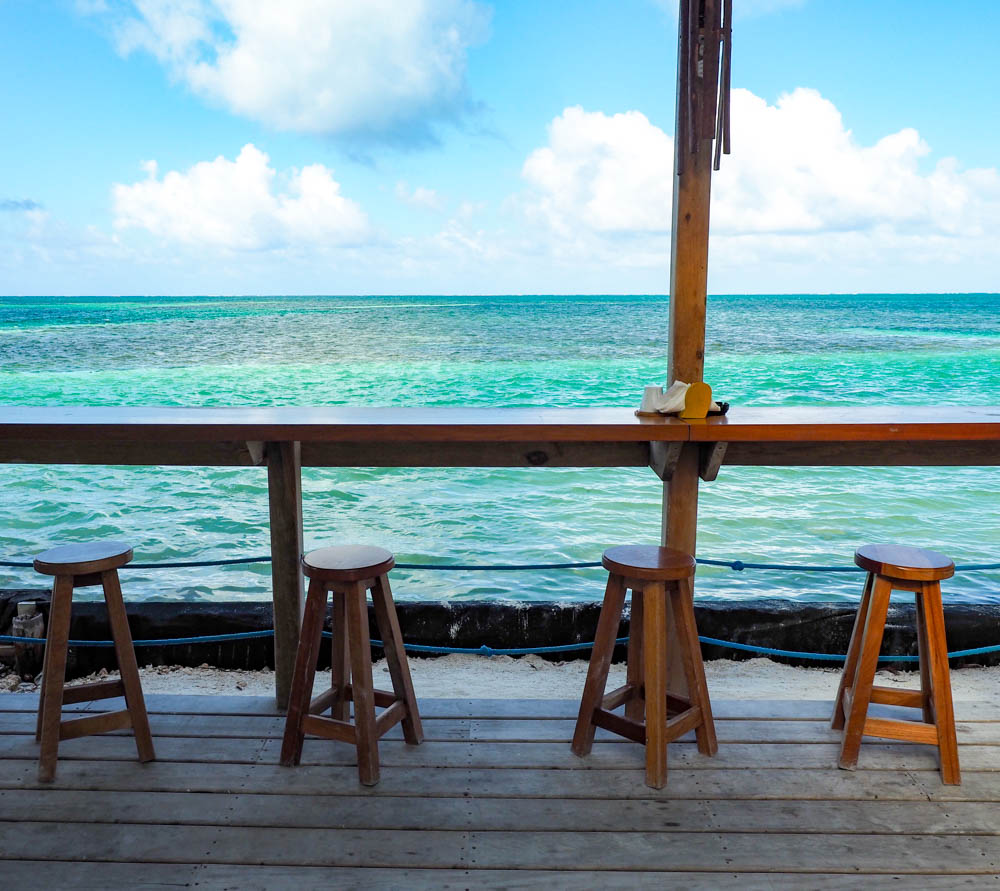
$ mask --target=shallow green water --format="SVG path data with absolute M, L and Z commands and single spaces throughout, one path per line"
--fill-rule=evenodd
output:
M 581 405 L 636 405 L 643 385 L 664 380 L 668 306 L 665 297 L 430 297 L 321 298 L 0 298 L 0 403 L 122 405 L 158 404 Z M 706 377 L 719 397 L 740 405 L 933 403 L 1000 404 L 1000 295 L 773 296 L 710 297 Z M 609 542 L 658 540 L 660 485 L 648 470 L 504 469 L 305 470 L 303 475 L 306 547 L 338 539 L 370 540 L 393 549 L 401 561 L 514 563 L 594 560 Z M 1000 501 L 997 470 L 985 468 L 724 468 L 717 482 L 702 487 L 698 556 L 766 562 L 844 564 L 862 541 L 900 540 L 942 549 L 958 562 L 1000 562 Z M 23 559 L 55 542 L 114 535 L 133 540 L 140 561 L 221 558 L 268 552 L 266 474 L 259 468 L 157 468 L 0 466 L 0 559 Z M 398 573 L 396 596 L 420 598 L 598 598 L 603 591 L 600 571 L 505 573 Z M 126 580 L 133 595 L 148 598 L 263 598 L 269 596 L 269 569 L 258 567 L 130 571 Z M 699 595 L 718 597 L 774 596 L 825 599 L 856 596 L 858 576 L 699 569 Z M 994 599 L 1000 591 L 1000 572 L 965 573 L 948 586 L 958 599 Z M 30 571 L 0 570 L 0 587 L 38 585 Z

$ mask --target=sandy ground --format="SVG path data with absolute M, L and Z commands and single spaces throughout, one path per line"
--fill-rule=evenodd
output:
M 548 662 L 536 656 L 517 658 L 502 656 L 451 655 L 435 659 L 411 658 L 409 662 L 418 697 L 465 698 L 576 699 L 581 695 L 587 668 L 587 661 Z M 761 658 L 742 661 L 715 660 L 705 664 L 711 696 L 720 699 L 833 699 L 839 679 L 839 668 L 796 668 Z M 141 668 L 143 690 L 148 693 L 167 693 L 272 695 L 274 679 L 273 672 L 163 666 Z M 968 667 L 952 671 L 953 699 L 991 701 L 1000 696 L 1000 667 Z M 889 686 L 916 687 L 919 682 L 915 673 L 888 669 L 879 672 L 877 683 Z M 37 692 L 36 683 L 20 681 L 16 676 L 0 667 L 0 692 Z M 388 671 L 383 660 L 374 666 L 376 685 L 389 688 Z M 614 665 L 609 680 L 609 688 L 624 682 L 624 665 Z

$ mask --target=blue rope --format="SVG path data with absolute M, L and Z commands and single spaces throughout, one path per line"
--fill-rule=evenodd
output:
M 488 656 L 503 655 L 522 655 L 565 652 L 575 651 L 594 648 L 593 641 L 575 644 L 545 646 L 530 648 L 494 648 L 484 644 L 477 648 L 442 647 L 436 646 L 404 643 L 404 648 L 409 651 L 437 654 L 468 654 Z M 373 646 L 384 647 L 382 640 L 370 639 Z M 627 643 L 628 637 L 616 639 L 615 644 Z M 324 631 L 323 636 L 328 638 L 332 637 L 331 632 Z
M 255 557 L 222 559 L 218 560 L 190 561 L 164 562 L 152 563 L 131 563 L 120 568 L 127 569 L 149 569 L 195 567 L 205 567 L 270 562 L 272 558 L 266 555 Z M 15 561 L 0 561 L 0 567 L 19 568 L 33 568 L 33 562 Z
M 595 568 L 603 566 L 600 561 L 522 564 L 452 564 L 396 563 L 396 568 L 410 570 L 445 571 L 517 571 Z M 738 572 L 750 569 L 808 572 L 864 572 L 860 567 L 747 562 L 739 560 L 728 561 L 697 557 L 697 564 L 731 568 Z M 180 561 L 149 563 L 129 563 L 122 569 L 149 569 L 221 566 L 271 562 L 271 556 L 264 556 L 197 561 Z M 956 571 L 1000 570 L 1000 563 L 955 565 Z M 33 563 L 29 561 L 0 561 L 0 568 L 32 568 Z
M 408 651 L 443 655 L 448 654 L 470 654 L 487 656 L 502 655 L 522 655 L 567 652 L 593 648 L 594 642 L 572 644 L 517 648 L 494 648 L 484 644 L 477 648 L 463 648 L 403 643 Z M 787 650 L 728 641 L 700 635 L 698 640 L 703 643 L 756 654 L 822 661 L 844 661 L 846 656 L 842 654 L 817 653 Z M 135 640 L 133 646 L 177 646 L 273 637 L 274 629 L 269 630 L 178 638 Z M 1000 652 L 1000 644 L 949 652 L 947 658 L 956 658 Z M 0 643 L 26 644 L 46 644 L 46 639 L 0 635 Z M 113 641 L 85 640 L 70 640 L 68 645 L 82 647 L 113 647 Z M 917 662 L 919 657 L 910 655 L 879 656 L 879 661 L 894 662 Z M 628 637 L 616 638 L 615 644 L 624 644 L 628 642 Z M 382 640 L 372 639 L 371 644 L 378 647 L 384 647 Z M 331 633 L 323 631 L 323 637 L 332 637 Z
M 195 637 L 134 640 L 133 645 L 137 647 L 158 646 L 176 646 L 222 642 L 261 638 L 274 637 L 274 629 L 266 630 L 236 633 L 199 636 Z M 114 646 L 114 642 L 109 640 L 71 640 L 67 641 L 69 646 L 108 648 Z M 29 644 L 46 644 L 46 638 L 31 638 L 0 635 L 0 643 Z
M 558 569 L 593 568 L 603 566 L 599 560 L 591 562 L 546 563 L 532 564 L 495 564 L 491 565 L 477 564 L 439 564 L 395 563 L 397 569 L 426 570 L 495 571 L 543 570 Z
M 860 567 L 852 566 L 826 566 L 770 563 L 750 563 L 739 560 L 729 561 L 704 558 L 697 558 L 696 562 L 703 565 L 726 567 L 738 572 L 742 572 L 746 569 L 759 569 L 785 571 L 840 572 L 864 572 Z M 996 564 L 997 568 L 1000 568 L 1000 564 Z

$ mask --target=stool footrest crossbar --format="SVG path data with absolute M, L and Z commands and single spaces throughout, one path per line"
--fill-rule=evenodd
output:
M 331 707 L 332 704 L 341 698 L 336 687 L 332 687 L 311 700 L 308 710 L 310 714 L 319 714 Z M 372 696 L 376 707 L 387 708 L 393 705 L 398 700 L 394 693 L 379 689 L 373 689 Z M 347 701 L 354 701 L 352 684 L 346 684 L 343 689 L 343 699 Z
M 120 679 L 83 684 L 65 688 L 63 694 L 63 704 L 72 704 L 126 696 L 124 684 Z
M 866 736 L 937 745 L 938 739 L 938 729 L 932 724 L 905 720 L 867 717 L 863 726 L 862 735 Z
M 870 700 L 873 703 L 915 708 L 923 708 L 930 696 L 918 690 L 902 689 L 873 685 Z
M 132 718 L 128 710 L 107 712 L 64 721 L 59 724 L 59 737 L 60 741 L 101 733 L 132 728 Z

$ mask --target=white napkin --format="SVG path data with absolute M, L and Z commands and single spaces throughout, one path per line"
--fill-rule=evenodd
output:
M 673 414 L 684 410 L 686 393 L 691 384 L 677 380 L 665 390 L 654 385 L 645 387 L 640 411 L 647 412 L 657 412 L 663 414 Z M 710 405 L 710 411 L 718 411 L 720 406 L 714 401 Z

